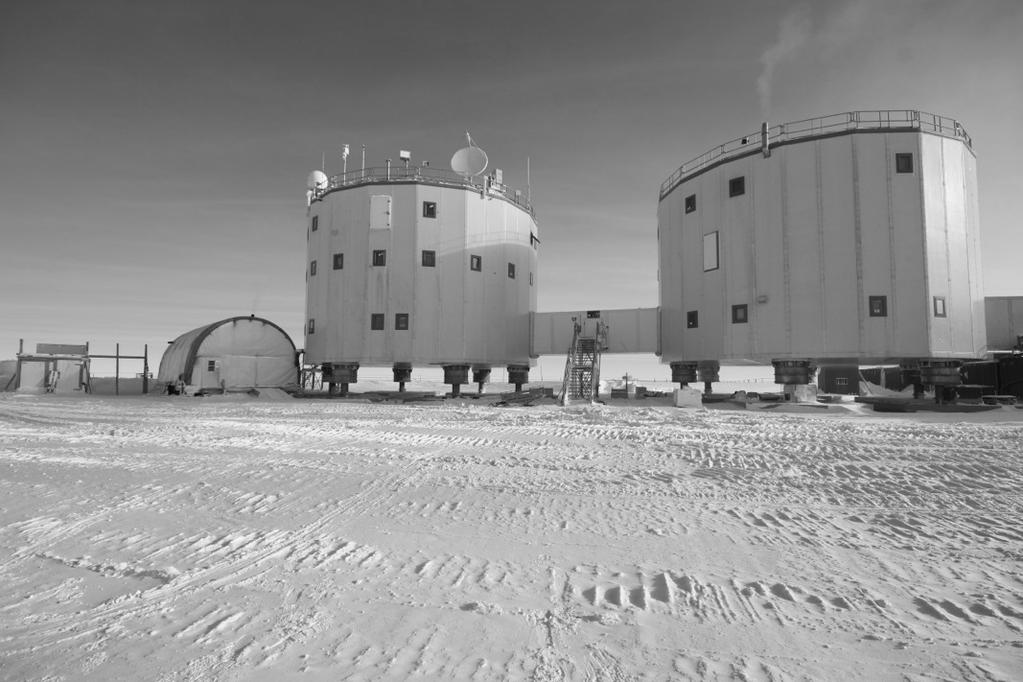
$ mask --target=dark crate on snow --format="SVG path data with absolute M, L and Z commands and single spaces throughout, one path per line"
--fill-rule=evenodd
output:
M 825 393 L 855 395 L 859 393 L 859 368 L 855 366 L 829 366 L 819 368 L 817 385 L 819 390 Z
M 1005 395 L 1012 395 L 1023 400 L 1023 356 L 1019 355 L 1001 357 L 998 362 L 999 376 L 998 393 Z

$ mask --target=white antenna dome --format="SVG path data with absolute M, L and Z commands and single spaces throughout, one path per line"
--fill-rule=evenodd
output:
M 314 170 L 308 175 L 307 182 L 307 188 L 311 190 L 322 190 L 327 188 L 329 183 L 327 175 L 322 170 Z
M 488 159 L 487 155 L 472 139 L 467 130 L 466 135 L 469 146 L 457 150 L 452 157 L 451 162 L 451 166 L 452 170 L 464 176 L 473 176 L 481 174 L 486 168 L 488 164 Z

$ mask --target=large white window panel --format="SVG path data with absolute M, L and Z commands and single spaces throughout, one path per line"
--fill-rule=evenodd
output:
M 703 246 L 704 251 L 703 262 L 705 272 L 718 269 L 719 265 L 719 234 L 717 230 L 708 234 L 704 235 Z
M 391 226 L 391 215 L 392 195 L 371 195 L 370 220 L 370 229 L 389 229 Z

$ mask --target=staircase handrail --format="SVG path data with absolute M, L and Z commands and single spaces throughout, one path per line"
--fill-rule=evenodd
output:
M 561 394 L 558 401 L 563 405 L 567 405 L 569 398 L 569 387 L 572 369 L 575 363 L 575 353 L 578 336 L 581 330 L 581 326 L 575 317 L 573 320 L 574 325 L 572 340 L 567 354 Z
M 607 349 L 608 326 L 602 322 L 598 322 L 597 325 L 595 339 L 594 360 L 591 379 L 590 394 L 590 401 L 591 403 L 597 400 L 600 380 L 600 370 L 602 351 Z

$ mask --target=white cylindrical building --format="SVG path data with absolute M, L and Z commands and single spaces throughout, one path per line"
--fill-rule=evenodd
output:
M 675 366 L 739 361 L 772 362 L 784 368 L 825 364 L 860 364 L 977 358 L 985 352 L 984 300 L 981 276 L 976 161 L 969 136 L 956 120 L 916 111 L 860 111 L 775 126 L 721 145 L 679 168 L 661 187 L 658 216 L 662 360 Z
M 536 307 L 538 229 L 532 209 L 522 195 L 504 186 L 499 170 L 487 176 L 463 174 L 421 166 L 388 166 L 335 175 L 323 187 L 312 187 L 307 224 L 307 270 L 306 363 L 322 366 L 325 381 L 345 388 L 356 380 L 358 366 L 391 365 L 403 387 L 413 365 L 442 365 L 448 382 L 456 387 L 465 382 L 470 367 L 482 383 L 492 366 L 509 366 L 509 381 L 522 384 L 530 364 L 530 314 Z

